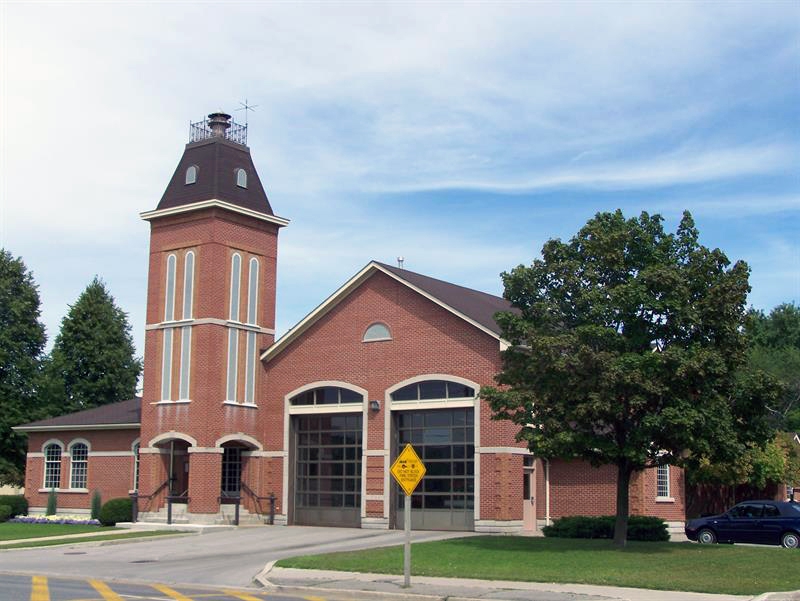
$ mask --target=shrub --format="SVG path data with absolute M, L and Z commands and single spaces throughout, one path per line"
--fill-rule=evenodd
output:
M 615 522 L 615 516 L 588 517 L 584 516 L 572 516 L 556 519 L 553 524 L 541 529 L 546 537 L 572 538 L 613 538 Z M 629 516 L 627 539 L 643 541 L 669 541 L 669 536 L 666 523 L 661 518 L 645 516 Z
M 104 526 L 113 526 L 120 522 L 128 522 L 132 521 L 132 502 L 130 498 L 123 497 L 109 500 L 101 508 L 99 516 L 100 523 Z
M 46 515 L 56 515 L 57 511 L 57 494 L 55 489 L 51 488 L 48 495 L 46 510 Z
M 96 489 L 93 493 L 91 500 L 91 508 L 90 515 L 91 519 L 98 519 L 102 506 L 101 493 Z
M 23 495 L 0 495 L 0 506 L 4 505 L 10 507 L 12 512 L 11 517 L 28 514 L 28 503 Z
M 12 515 L 13 510 L 10 506 L 6 505 L 0 505 L 0 522 L 4 522 L 8 520 Z

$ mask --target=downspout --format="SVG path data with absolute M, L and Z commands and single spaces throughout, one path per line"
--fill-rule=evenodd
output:
M 551 522 L 550 517 L 550 463 L 548 458 L 545 461 L 545 521 L 546 525 L 550 525 Z

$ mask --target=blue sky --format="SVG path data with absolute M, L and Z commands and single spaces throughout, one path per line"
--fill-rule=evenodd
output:
M 703 242 L 751 265 L 751 305 L 767 310 L 780 303 L 800 300 L 800 2 L 752 2 L 396 3 L 2 3 L 2 125 L 0 132 L 0 245 L 23 258 L 38 282 L 50 344 L 68 307 L 96 274 L 103 278 L 131 320 L 138 351 L 142 353 L 149 229 L 137 214 L 155 208 L 188 140 L 188 124 L 219 108 L 231 112 L 246 98 L 259 107 L 249 117 L 249 146 L 275 213 L 292 220 L 280 237 L 277 323 L 279 334 L 286 331 L 371 259 L 392 263 L 402 254 L 409 269 L 500 295 L 500 272 L 534 259 L 548 237 L 570 238 L 595 212 L 622 208 L 626 214 L 661 213 L 673 231 L 684 208 L 693 211 Z

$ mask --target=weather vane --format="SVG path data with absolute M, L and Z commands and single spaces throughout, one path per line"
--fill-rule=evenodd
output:
M 252 105 L 248 104 L 248 99 L 246 98 L 244 102 L 238 102 L 242 106 L 234 110 L 238 111 L 245 110 L 245 124 L 247 127 L 248 121 L 248 111 L 252 111 L 255 112 L 255 108 L 260 105 Z

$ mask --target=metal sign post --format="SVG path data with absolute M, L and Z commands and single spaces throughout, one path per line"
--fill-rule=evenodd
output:
M 411 549 L 411 506 L 410 497 L 426 472 L 426 468 L 414 450 L 412 444 L 407 444 L 392 465 L 390 471 L 394 478 L 403 489 L 406 495 L 404 501 L 404 528 L 405 532 L 404 553 L 404 588 L 410 587 Z

